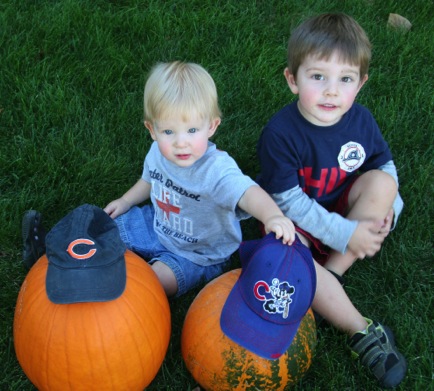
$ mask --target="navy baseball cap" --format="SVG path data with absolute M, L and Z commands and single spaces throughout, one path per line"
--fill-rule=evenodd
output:
M 56 224 L 46 236 L 46 254 L 48 261 L 48 268 L 46 278 L 46 291 L 49 299 L 56 304 L 67 304 L 81 302 L 99 302 L 113 300 L 122 295 L 126 286 L 126 275 L 125 256 L 126 246 L 122 241 L 116 224 L 109 215 L 100 208 L 89 204 L 85 204 L 75 209 Z
M 276 359 L 286 352 L 296 334 L 301 321 L 311 306 L 316 290 L 316 275 L 314 263 L 310 250 L 302 244 L 298 237 L 291 246 L 283 244 L 281 240 L 276 239 L 273 232 L 259 240 L 242 242 L 239 250 L 242 266 L 242 270 L 239 278 L 232 289 L 223 307 L 220 320 L 221 329 L 232 340 L 246 349 L 266 359 Z

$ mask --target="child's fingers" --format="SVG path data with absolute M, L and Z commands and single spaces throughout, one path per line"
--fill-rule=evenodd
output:
M 284 244 L 292 245 L 295 239 L 295 231 L 294 233 L 292 229 L 291 231 L 291 227 L 281 226 L 277 226 L 275 230 L 274 231 L 276 235 L 276 239 L 281 239 Z
M 279 240 L 280 238 L 284 244 L 292 245 L 295 239 L 295 228 L 292 222 L 288 218 L 280 217 L 282 218 L 277 218 L 270 220 L 264 225 L 265 231 L 267 234 L 271 232 L 275 233 L 275 238 Z
M 114 209 L 113 205 L 111 203 L 105 207 L 104 210 L 110 217 L 112 213 L 113 213 Z
M 283 232 L 282 228 L 278 225 L 276 225 L 273 227 L 273 231 L 275 234 L 276 239 L 279 239 L 283 237 Z

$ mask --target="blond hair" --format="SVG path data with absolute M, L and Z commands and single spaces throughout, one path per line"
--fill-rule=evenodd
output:
M 184 120 L 188 120 L 191 115 L 197 115 L 202 118 L 213 119 L 220 118 L 221 114 L 218 104 L 218 99 L 216 87 L 212 78 L 206 70 L 198 64 L 177 61 L 169 63 L 159 63 L 153 67 L 145 86 L 144 95 L 144 111 L 145 121 L 154 122 L 175 115 L 181 115 Z
M 369 64 L 371 57 L 371 44 L 365 32 L 359 24 L 351 17 L 342 13 L 331 13 L 320 15 L 307 20 L 297 27 L 292 33 L 288 43 L 288 68 L 293 75 L 296 75 L 299 67 L 307 56 L 313 56 L 323 60 L 328 60 L 334 53 L 338 53 L 341 60 L 355 66 L 360 66 L 360 76 L 363 77 L 368 73 Z

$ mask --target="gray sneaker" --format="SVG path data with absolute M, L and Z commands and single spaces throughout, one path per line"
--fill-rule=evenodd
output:
M 42 224 L 42 215 L 38 211 L 32 210 L 25 211 L 22 221 L 23 254 L 23 263 L 29 270 L 43 254 L 44 255 L 46 250 L 45 245 L 45 240 L 46 232 Z
M 402 381 L 405 376 L 407 368 L 407 364 L 403 355 L 398 351 L 396 347 L 393 333 L 387 326 L 383 326 L 378 322 L 365 318 L 368 323 L 367 331 L 362 332 L 358 332 L 350 339 L 349 343 L 353 356 L 360 359 L 361 363 L 371 371 L 373 375 L 377 378 L 383 388 L 394 388 Z

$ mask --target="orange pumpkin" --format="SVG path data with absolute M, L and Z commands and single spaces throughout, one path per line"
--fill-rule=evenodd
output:
M 171 322 L 169 304 L 161 284 L 151 267 L 134 253 L 127 251 L 125 254 L 127 277 L 125 292 L 117 299 L 105 302 L 62 304 L 54 304 L 48 299 L 45 288 L 45 281 L 48 263 L 46 256 L 41 257 L 29 272 L 24 281 L 18 296 L 14 319 L 14 342 L 17 358 L 24 372 L 35 386 L 40 390 L 87 390 L 143 390 L 155 377 L 165 357 L 170 337 Z
M 284 355 L 275 360 L 268 360 L 260 357 L 238 345 L 226 336 L 220 328 L 220 317 L 223 306 L 232 288 L 240 275 L 241 269 L 237 269 L 226 273 L 207 284 L 199 293 L 191 305 L 187 313 L 182 332 L 181 346 L 183 358 L 188 369 L 194 378 L 204 389 L 213 391 L 258 390 L 283 390 L 287 387 L 296 384 L 311 365 L 314 348 L 316 344 L 316 328 L 313 314 L 310 309 L 303 319 L 292 343 Z

